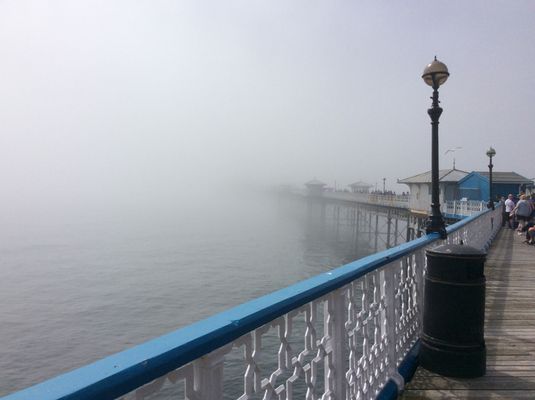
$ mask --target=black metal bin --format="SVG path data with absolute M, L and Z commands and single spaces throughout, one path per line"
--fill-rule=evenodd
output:
M 485 288 L 484 264 L 486 257 L 485 253 L 469 246 L 448 244 L 426 251 L 427 261 L 427 272 L 425 277 L 423 323 L 419 360 L 422 367 L 445 376 L 458 377 L 482 377 L 486 371 L 486 350 L 484 336 Z

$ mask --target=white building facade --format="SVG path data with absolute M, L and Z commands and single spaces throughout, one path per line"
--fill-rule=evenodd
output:
M 398 183 L 406 184 L 409 188 L 410 195 L 409 200 L 409 208 L 415 212 L 428 213 L 430 209 L 432 194 L 432 187 L 431 170 L 424 173 L 400 180 L 398 180 Z M 440 195 L 439 199 L 441 205 L 450 200 L 459 200 L 459 195 L 458 182 L 469 174 L 468 172 L 455 169 L 439 170 L 439 185 Z

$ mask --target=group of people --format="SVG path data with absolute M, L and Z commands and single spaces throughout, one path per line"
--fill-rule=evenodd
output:
M 525 232 L 526 238 L 525 242 L 529 244 L 535 244 L 535 194 L 533 194 L 529 197 L 522 192 L 517 200 L 517 202 L 512 194 L 509 194 L 504 203 L 503 227 L 506 223 L 510 229 L 516 229 L 518 235 L 523 235 Z

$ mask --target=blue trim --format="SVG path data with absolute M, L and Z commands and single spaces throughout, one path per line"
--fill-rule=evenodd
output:
M 398 398 L 398 387 L 396 383 L 391 379 L 387 381 L 387 382 L 376 398 L 376 400 L 394 400 Z
M 406 383 L 411 381 L 417 369 L 419 362 L 418 356 L 420 349 L 420 340 L 418 339 L 414 346 L 411 349 L 398 368 L 398 372 L 402 375 Z
M 353 281 L 378 268 L 403 257 L 439 239 L 438 234 L 431 234 L 382 252 L 369 256 L 243 304 L 160 337 L 67 373 L 2 398 L 4 400 L 66 400 L 113 399 L 127 393 L 224 345 L 288 312 L 316 299 Z M 451 233 L 462 227 L 483 213 L 462 220 L 447 228 L 447 232 Z
M 405 384 L 411 381 L 415 373 L 418 366 L 418 356 L 420 348 L 420 341 L 419 338 L 405 357 L 398 368 L 398 372 L 404 379 Z M 376 398 L 376 400 L 393 400 L 397 399 L 399 394 L 398 387 L 394 380 L 390 379 L 383 388 L 380 392 Z
M 455 214 L 443 213 L 443 217 L 448 219 L 452 219 L 461 220 L 465 218 L 467 218 L 467 216 L 459 214 Z

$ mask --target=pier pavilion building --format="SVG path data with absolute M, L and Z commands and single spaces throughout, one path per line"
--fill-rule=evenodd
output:
M 309 195 L 314 196 L 320 196 L 324 190 L 326 184 L 314 178 L 314 179 L 305 183 L 305 185 L 307 189 Z
M 360 181 L 348 185 L 353 193 L 369 193 L 370 188 L 374 186 L 367 183 Z
M 410 193 L 409 202 L 409 208 L 416 211 L 427 212 L 431 203 L 432 187 L 432 181 L 431 170 L 405 179 L 398 180 L 398 183 L 406 184 L 409 188 Z M 443 204 L 447 201 L 457 200 L 461 198 L 458 183 L 470 173 L 455 168 L 451 169 L 439 170 L 439 177 L 440 203 Z
M 517 194 L 533 186 L 533 181 L 515 172 L 493 172 L 493 176 L 492 193 L 494 198 L 506 197 L 509 193 L 513 194 Z M 460 196 L 469 200 L 476 200 L 489 201 L 489 171 L 473 171 L 458 182 L 459 188 Z

